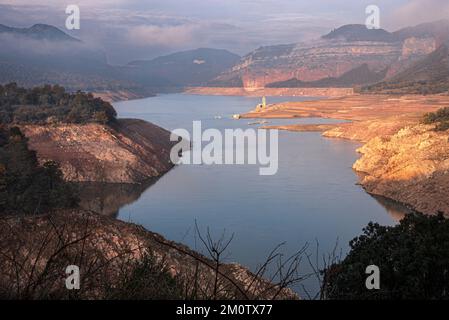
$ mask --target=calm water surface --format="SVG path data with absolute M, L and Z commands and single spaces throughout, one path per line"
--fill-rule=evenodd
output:
M 292 253 L 306 243 L 314 244 L 317 239 L 322 253 L 331 251 L 337 240 L 343 253 L 347 253 L 349 240 L 360 234 L 362 229 L 368 222 L 373 221 L 386 225 L 393 225 L 401 213 L 401 208 L 380 202 L 369 195 L 357 184 L 357 176 L 350 167 L 358 157 L 355 150 L 360 144 L 350 141 L 324 138 L 318 133 L 295 133 L 280 131 L 279 136 L 279 170 L 275 176 L 258 176 L 258 166 L 248 165 L 213 165 L 179 165 L 130 202 L 119 209 L 118 218 L 140 224 L 150 230 L 161 234 L 171 240 L 184 243 L 201 251 L 201 247 L 195 239 L 193 230 L 196 220 L 203 231 L 208 226 L 217 237 L 224 229 L 235 236 L 229 250 L 228 262 L 238 262 L 254 269 L 277 244 L 285 242 L 285 254 Z M 168 129 L 185 128 L 191 131 L 193 120 L 202 120 L 203 127 L 226 128 L 249 128 L 248 120 L 231 120 L 232 114 L 246 112 L 260 102 L 258 98 L 171 94 L 146 99 L 115 103 L 119 116 L 144 119 Z M 270 124 L 297 123 L 329 123 L 333 120 L 313 119 L 296 119 L 292 120 L 270 120 Z M 304 100 L 296 97 L 268 98 L 269 102 Z M 312 292 L 317 284 L 311 279 L 305 283 Z M 304 263 L 303 273 L 311 270 Z

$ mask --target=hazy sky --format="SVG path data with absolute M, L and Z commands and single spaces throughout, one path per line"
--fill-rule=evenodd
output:
M 264 45 L 299 42 L 317 37 L 340 25 L 351 23 L 365 23 L 365 7 L 370 4 L 377 4 L 381 10 L 381 27 L 391 31 L 401 27 L 449 17 L 449 0 L 175 0 L 42 0 L 38 2 L 31 0 L 0 0 L 0 23 L 14 26 L 27 27 L 35 23 L 49 23 L 64 29 L 66 16 L 65 7 L 70 4 L 78 4 L 81 11 L 81 29 L 71 32 L 65 31 L 85 41 L 104 47 L 111 63 L 125 63 L 130 60 L 148 58 L 176 51 L 201 47 L 224 48 L 242 55 L 260 46 Z

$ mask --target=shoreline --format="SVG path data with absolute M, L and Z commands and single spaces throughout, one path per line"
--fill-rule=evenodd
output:
M 321 132 L 324 137 L 354 140 L 365 144 L 356 150 L 361 156 L 352 166 L 359 178 L 358 184 L 370 195 L 383 197 L 413 210 L 427 214 L 435 214 L 440 211 L 449 216 L 449 202 L 446 198 L 449 191 L 449 165 L 445 148 L 449 139 L 449 132 L 435 132 L 432 126 L 421 125 L 421 117 L 428 112 L 433 112 L 449 104 L 449 96 L 436 95 L 428 96 L 406 95 L 402 96 L 384 95 L 353 95 L 351 96 L 312 101 L 290 102 L 270 105 L 263 109 L 256 109 L 241 115 L 242 119 L 304 118 L 309 117 L 338 119 L 345 123 L 322 124 L 266 126 L 262 128 L 284 130 L 296 132 Z
M 270 96 L 300 96 L 309 97 L 313 96 L 318 97 L 342 97 L 355 94 L 353 88 L 254 88 L 232 87 L 186 87 L 184 88 L 173 88 L 169 91 L 149 94 L 142 94 L 130 90 L 108 91 L 97 91 L 93 92 L 94 96 L 102 99 L 110 103 L 143 99 L 157 96 L 161 94 L 179 93 L 183 94 L 200 95 L 240 96 L 253 97 L 261 97 L 265 95 Z
M 186 87 L 183 93 L 201 95 L 212 95 L 235 96 L 247 96 L 251 97 L 274 96 L 305 96 L 328 97 L 336 97 L 352 95 L 354 94 L 353 88 L 259 88 L 229 87 Z

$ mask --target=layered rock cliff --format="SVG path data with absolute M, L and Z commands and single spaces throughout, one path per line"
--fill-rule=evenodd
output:
M 242 58 L 239 64 L 217 77 L 213 82 L 215 86 L 237 83 L 236 79 L 240 79 L 244 88 L 260 88 L 272 83 L 295 79 L 305 82 L 316 81 L 329 78 L 337 78 L 350 71 L 366 64 L 371 71 L 380 73 L 388 68 L 388 75 L 391 76 L 402 70 L 418 59 L 423 57 L 436 49 L 435 41 L 431 38 L 409 40 L 404 42 L 354 41 L 348 41 L 339 39 L 331 40 L 322 40 L 308 43 L 260 48 Z
M 349 25 L 343 26 L 318 39 L 301 43 L 261 47 L 245 56 L 233 67 L 226 71 L 210 82 L 210 86 L 225 87 L 242 86 L 247 89 L 264 87 L 268 84 L 294 80 L 301 86 L 310 87 L 318 81 L 325 82 L 331 79 L 337 79 L 343 75 L 364 65 L 368 67 L 370 73 L 384 75 L 386 80 L 410 66 L 415 62 L 423 58 L 435 50 L 440 45 L 441 41 L 437 30 L 449 25 L 449 21 L 441 25 L 436 25 L 432 32 L 419 32 L 419 28 L 391 33 L 384 30 L 369 30 L 363 25 Z M 334 86 L 343 87 L 348 81 L 334 81 L 327 86 Z M 348 85 L 361 85 L 369 79 L 363 78 Z M 377 77 L 373 77 L 375 82 L 380 81 Z
M 40 162 L 51 160 L 58 162 L 66 180 L 76 182 L 133 183 L 131 184 L 142 183 L 152 178 L 159 177 L 173 166 L 169 157 L 172 144 L 169 132 L 153 124 L 141 120 L 127 119 L 121 119 L 110 125 L 105 125 L 93 123 L 85 124 L 26 125 L 19 126 L 29 140 L 29 148 L 36 151 Z

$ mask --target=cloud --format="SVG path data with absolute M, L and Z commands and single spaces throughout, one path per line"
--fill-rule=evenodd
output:
M 35 23 L 48 23 L 56 26 L 73 36 L 89 43 L 97 44 L 104 48 L 111 63 L 126 63 L 131 60 L 146 59 L 180 50 L 193 49 L 199 47 L 211 47 L 227 49 L 243 55 L 257 47 L 267 45 L 299 42 L 318 37 L 334 28 L 347 23 L 364 23 L 366 17 L 365 8 L 372 0 L 210 0 L 75 0 L 81 9 L 81 30 L 68 31 L 64 29 L 66 16 L 65 9 L 66 2 L 58 0 L 41 0 L 38 6 L 36 0 L 0 0 L 0 23 L 14 26 L 27 27 Z M 382 27 L 391 30 L 425 21 L 449 16 L 449 0 L 375 0 L 381 9 L 381 19 Z
M 165 26 L 151 25 L 144 25 L 133 27 L 129 30 L 128 37 L 131 43 L 138 46 L 163 46 L 169 48 L 177 47 L 188 44 L 188 43 L 193 41 L 195 32 L 198 28 L 198 26 L 193 24 L 188 24 L 186 25 Z
M 42 0 L 38 2 L 40 6 L 58 7 L 65 6 L 69 4 L 74 4 L 85 7 L 102 7 L 115 6 L 123 4 L 131 1 L 123 0 L 97 0 L 93 1 L 89 0 L 80 0 L 72 1 L 73 3 L 69 2 L 63 3 L 59 0 Z M 36 1 L 30 0 L 1 0 L 0 3 L 10 5 L 24 6 L 25 5 L 36 5 Z
M 412 25 L 416 25 L 425 22 L 429 22 L 441 19 L 449 19 L 449 2 L 446 0 L 409 0 L 407 3 L 392 11 L 392 14 L 388 18 L 389 24 L 397 28 Z

